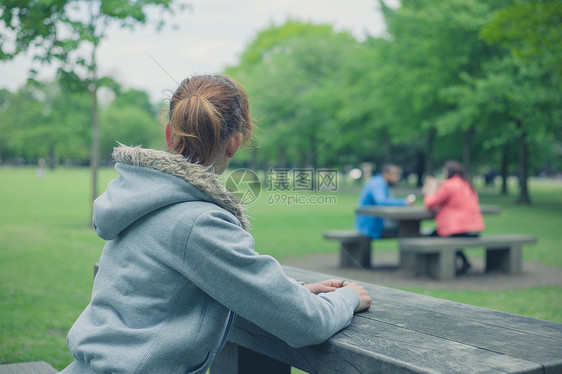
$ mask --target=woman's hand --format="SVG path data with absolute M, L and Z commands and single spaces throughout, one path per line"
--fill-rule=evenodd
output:
M 355 282 L 351 283 L 348 283 L 344 286 L 350 288 L 353 290 L 359 295 L 360 299 L 360 305 L 355 309 L 355 313 L 370 309 L 371 303 L 371 298 L 369 294 L 366 289 L 362 286 L 359 285 Z
M 316 294 L 334 291 L 341 287 L 348 287 L 354 291 L 359 295 L 360 299 L 360 305 L 355 309 L 355 313 L 370 309 L 371 303 L 371 298 L 368 292 L 364 287 L 359 285 L 355 282 L 347 282 L 343 280 L 331 279 L 323 281 L 312 284 L 304 284 L 303 286 L 309 289 L 311 293 Z
M 343 286 L 344 281 L 340 280 L 332 279 L 327 280 L 311 284 L 304 284 L 304 287 L 308 288 L 312 294 L 316 294 L 330 292 L 334 291 Z
M 427 194 L 434 194 L 437 190 L 439 186 L 439 184 L 438 180 L 433 177 L 429 176 L 425 180 L 424 184 L 422 188 L 422 194 L 426 195 Z

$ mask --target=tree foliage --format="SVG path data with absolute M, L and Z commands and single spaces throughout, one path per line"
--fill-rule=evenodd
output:
M 519 0 L 510 2 L 507 6 L 497 9 L 491 21 L 482 29 L 481 34 L 484 39 L 490 42 L 498 44 L 510 51 L 514 57 L 527 63 L 540 65 L 541 69 L 553 72 L 558 79 L 562 78 L 562 2 L 555 0 Z
M 35 0 L 29 1 L 5 0 L 3 4 L 0 20 L 2 26 L 11 32 L 0 34 L 0 59 L 5 60 L 10 59 L 22 53 L 37 48 L 34 52 L 37 59 L 47 62 L 59 62 L 65 64 L 76 64 L 91 67 L 96 61 L 89 61 L 87 56 L 83 56 L 78 49 L 85 44 L 98 45 L 103 39 L 110 23 L 116 23 L 122 27 L 131 28 L 139 23 L 147 23 L 147 9 L 153 7 L 169 10 L 173 0 L 145 0 L 141 1 L 123 0 Z
M 102 108 L 100 115 L 100 149 L 101 159 L 110 160 L 113 149 L 119 143 L 130 145 L 158 148 L 162 148 L 164 143 L 163 130 L 156 120 L 157 115 L 146 93 L 138 90 L 129 90 L 119 94 L 115 98 L 106 108 Z
M 97 52 L 101 42 L 106 37 L 109 24 L 116 24 L 121 27 L 130 27 L 147 22 L 147 9 L 152 6 L 169 11 L 172 0 L 36 0 L 26 2 L 16 1 L 6 1 L 0 16 L 1 25 L 12 33 L 13 39 L 9 40 L 4 34 L 0 38 L 0 59 L 10 59 L 21 53 L 32 49 L 36 59 L 44 63 L 57 63 L 59 81 L 68 89 L 78 90 L 82 88 L 89 90 L 91 99 L 91 140 L 90 165 L 92 172 L 91 197 L 92 204 L 97 197 L 97 172 L 100 155 L 100 140 L 98 114 L 98 88 L 104 86 L 116 86 L 114 79 L 98 76 Z
M 438 164 L 449 158 L 461 159 L 467 168 L 476 173 L 478 165 L 502 164 L 503 171 L 509 165 L 517 165 L 521 183 L 520 201 L 529 202 L 526 183 L 530 164 L 543 165 L 555 156 L 554 147 L 543 147 L 550 142 L 560 142 L 559 47 L 560 40 L 559 1 L 505 1 L 492 3 L 479 0 L 404 0 L 398 8 L 384 7 L 388 35 L 383 38 L 370 38 L 364 42 L 342 38 L 321 26 L 292 22 L 262 31 L 242 55 L 239 65 L 228 70 L 248 86 L 265 132 L 261 149 L 269 160 L 285 165 L 285 159 L 300 162 L 296 154 L 319 150 L 320 164 L 340 165 L 346 161 L 357 163 L 361 161 L 397 161 L 417 171 L 421 181 L 424 169 L 431 173 Z M 333 49 L 325 46 L 326 40 L 337 48 L 341 56 L 331 57 Z M 515 144 L 519 150 L 518 160 L 510 159 Z M 520 20 L 524 31 L 516 27 Z
M 383 7 L 387 30 L 385 37 L 371 37 L 361 42 L 347 32 L 337 32 L 330 26 L 290 20 L 282 25 L 272 25 L 261 31 L 240 56 L 239 63 L 226 70 L 248 90 L 254 117 L 259 126 L 257 145 L 241 156 L 242 162 L 266 169 L 271 166 L 329 167 L 372 162 L 394 161 L 417 173 L 421 182 L 424 173 L 431 173 L 447 158 L 461 159 L 473 173 L 492 167 L 501 170 L 505 180 L 509 172 L 519 175 L 521 182 L 520 201 L 530 201 L 526 185 L 527 176 L 544 168 L 560 169 L 562 141 L 560 79 L 562 6 L 555 0 L 403 0 L 398 8 Z M 40 119 L 39 123 L 48 123 L 56 139 L 71 139 L 74 133 L 82 136 L 69 144 L 87 144 L 89 140 L 82 130 L 70 132 L 47 117 L 43 97 L 55 95 L 57 89 L 30 85 L 15 93 L 0 91 L 0 123 L 0 142 L 2 157 L 24 154 L 29 157 L 46 152 L 49 136 L 29 125 L 30 118 Z M 97 77 L 95 82 L 112 86 L 117 94 L 115 100 L 100 112 L 102 158 L 107 157 L 116 141 L 151 146 L 162 142 L 154 119 L 156 114 L 145 93 L 133 90 L 121 92 L 116 82 Z M 59 10 L 64 1 L 42 2 L 52 6 L 46 23 L 29 36 L 21 35 L 22 44 L 10 52 L 1 44 L 3 57 L 25 49 L 27 44 L 49 37 L 50 25 L 68 16 L 68 9 Z M 74 58 L 73 63 L 78 69 L 62 69 L 59 77 L 61 84 L 75 84 L 74 90 L 81 95 L 74 106 L 79 107 L 87 94 L 82 73 L 88 69 L 88 59 Z M 133 2 L 96 1 L 104 17 L 131 25 L 146 20 L 133 11 L 131 19 L 123 9 Z M 51 51 L 58 60 L 75 49 L 58 47 L 61 41 L 73 47 L 79 40 L 58 37 Z M 28 10 L 14 13 L 12 6 L 12 16 L 33 24 L 38 22 Z M 42 135 L 46 141 L 35 150 L 23 150 L 23 144 L 33 143 Z M 93 45 L 97 39 L 85 31 L 80 39 Z M 27 113 L 21 118 L 15 118 L 21 107 L 25 105 Z M 27 135 L 15 134 L 26 126 L 31 130 Z M 1 19 L 10 24 L 11 18 L 3 12 Z M 165 9 L 170 3 L 153 1 L 162 5 Z M 73 121 L 60 117 L 59 123 Z
M 54 167 L 54 160 L 60 157 L 82 160 L 88 157 L 89 131 L 89 98 L 86 92 L 69 92 L 62 89 L 56 82 L 44 83 L 30 80 L 27 84 L 14 93 L 9 93 L 5 96 L 0 114 L 0 141 L 2 152 L 0 156 L 4 158 L 19 157 L 35 160 L 41 157 L 50 159 L 50 165 Z
M 319 162 L 323 164 L 337 162 L 337 154 L 347 141 L 341 128 L 349 119 L 345 112 L 349 107 L 351 87 L 356 81 L 358 73 L 366 68 L 363 56 L 366 52 L 362 45 L 349 34 L 344 32 L 336 33 L 330 25 L 316 25 L 295 21 L 290 21 L 281 26 L 272 26 L 261 32 L 242 54 L 240 64 L 226 70 L 245 86 L 254 104 L 254 111 L 261 129 L 259 153 L 263 159 L 281 166 L 292 164 L 317 166 Z
M 63 89 L 60 83 L 56 81 L 41 83 L 31 80 L 24 86 L 12 93 L 6 90 L 0 92 L 1 109 L 0 114 L 0 158 L 6 159 L 23 158 L 34 164 L 39 158 L 46 158 L 53 167 L 57 162 L 85 164 L 89 158 L 90 133 L 89 128 L 89 93 L 82 91 L 71 92 Z M 147 94 L 137 90 L 129 90 L 118 94 L 106 107 L 100 107 L 101 147 L 101 159 L 110 161 L 112 151 L 118 142 L 130 145 L 140 145 L 161 148 L 163 144 L 163 132 L 157 121 L 155 112 Z
M 418 170 L 420 181 L 425 168 L 431 174 L 436 166 L 434 161 L 436 148 L 448 147 L 438 137 L 450 138 L 450 134 L 456 134 L 456 150 L 464 149 L 463 154 L 458 154 L 455 158 L 463 158 L 466 166 L 470 167 L 469 149 L 471 145 L 470 137 L 479 130 L 476 121 L 443 121 L 442 116 L 456 109 L 454 104 L 444 93 L 448 88 L 460 84 L 462 75 L 477 76 L 481 74 L 483 63 L 493 52 L 487 44 L 479 38 L 479 31 L 489 18 L 490 8 L 485 2 L 474 0 L 461 0 L 441 1 L 425 0 L 415 1 L 410 0 L 402 2 L 398 9 L 386 9 L 385 16 L 389 37 L 384 40 L 373 40 L 373 46 L 381 51 L 377 65 L 381 67 L 379 73 L 391 78 L 381 88 L 377 100 L 382 121 L 381 125 L 387 128 L 395 142 L 402 142 L 414 136 L 424 140 L 420 148 L 426 166 Z

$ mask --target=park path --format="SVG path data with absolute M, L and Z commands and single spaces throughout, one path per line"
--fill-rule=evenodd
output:
M 541 264 L 534 262 L 523 262 L 523 273 L 511 275 L 498 272 L 484 273 L 484 262 L 482 258 L 469 258 L 473 266 L 467 274 L 458 276 L 453 281 L 441 282 L 422 276 L 416 277 L 411 273 L 397 269 L 398 259 L 398 253 L 379 253 L 373 252 L 372 263 L 374 264 L 373 268 L 365 270 L 339 268 L 339 253 L 324 253 L 308 255 L 303 257 L 287 257 L 281 260 L 281 264 L 312 270 L 329 274 L 345 279 L 349 279 L 376 284 L 387 287 L 400 288 L 415 288 L 457 290 L 472 290 L 489 291 L 519 289 L 524 289 L 536 286 L 562 286 L 562 272 L 560 268 Z

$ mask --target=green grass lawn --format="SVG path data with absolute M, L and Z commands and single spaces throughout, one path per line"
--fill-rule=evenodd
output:
M 65 345 L 66 332 L 89 301 L 92 283 L 92 266 L 99 258 L 104 242 L 88 227 L 90 206 L 89 197 L 89 170 L 60 168 L 46 173 L 44 179 L 38 180 L 33 168 L 0 168 L 0 363 L 43 360 L 61 370 L 73 359 Z M 249 206 L 258 252 L 280 258 L 317 252 L 338 252 L 337 243 L 324 241 L 321 234 L 323 230 L 353 228 L 353 212 L 359 191 L 357 186 L 346 186 L 337 193 L 321 195 L 336 201 L 307 204 L 271 204 L 273 192 L 264 190 L 257 201 Z M 562 234 L 562 183 L 534 181 L 531 186 L 532 206 L 515 205 L 515 196 L 503 197 L 492 191 L 481 191 L 481 203 L 497 204 L 502 207 L 502 215 L 485 217 L 487 233 L 516 232 L 533 234 L 538 237 L 538 244 L 524 249 L 525 259 L 562 267 L 562 257 L 559 253 Z M 562 322 L 562 287 L 535 287 L 530 289 L 500 292 L 428 290 L 419 289 L 413 291 L 466 303 L 533 317 Z M 103 169 L 100 173 L 100 191 L 104 190 L 107 182 L 117 174 L 111 169 Z M 377 245 L 377 251 L 396 251 L 396 241 L 389 240 Z M 301 192 L 307 199 L 311 195 Z

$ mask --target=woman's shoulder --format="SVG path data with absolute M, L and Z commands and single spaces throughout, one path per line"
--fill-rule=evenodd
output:
M 457 175 L 452 176 L 454 177 L 449 178 L 442 183 L 447 186 L 457 188 L 460 186 L 468 185 L 468 181 L 467 183 L 464 179 Z
M 177 203 L 170 207 L 170 213 L 176 216 L 177 221 L 188 223 L 190 224 L 198 220 L 202 217 L 211 217 L 217 220 L 224 220 L 237 223 L 239 225 L 240 223 L 236 216 L 228 210 L 211 201 L 198 200 L 196 201 L 189 201 Z

